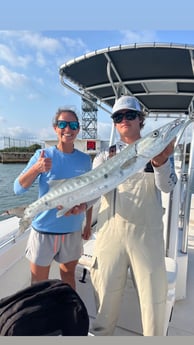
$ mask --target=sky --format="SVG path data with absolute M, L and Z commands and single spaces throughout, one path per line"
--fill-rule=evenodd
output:
M 43 140 L 56 138 L 52 125 L 52 119 L 58 107 L 69 105 L 74 106 L 81 118 L 81 98 L 62 86 L 59 77 L 59 69 L 62 64 L 74 58 L 94 50 L 122 44 L 162 42 L 163 43 L 194 44 L 194 27 L 189 27 L 191 12 L 194 6 L 192 1 L 184 1 L 184 5 L 173 1 L 168 1 L 168 7 L 165 6 L 165 1 L 156 8 L 160 19 L 152 14 L 156 7 L 156 2 L 150 1 L 143 2 L 141 10 L 133 4 L 129 6 L 129 1 L 123 1 L 123 8 L 109 1 L 105 2 L 100 0 L 91 7 L 91 1 L 78 2 L 77 7 L 67 3 L 64 7 L 64 1 L 57 0 L 53 3 L 42 1 L 30 3 L 20 0 L 13 2 L 8 0 L 0 5 L 0 13 L 4 14 L 0 20 L 0 138 L 7 137 L 33 140 L 38 139 Z M 98 110 L 98 139 L 108 140 L 111 129 L 111 121 L 108 115 Z M 151 17 L 145 16 L 147 10 Z M 176 8 L 176 17 L 172 14 Z M 163 12 L 163 21 L 160 20 Z M 54 10 L 58 14 L 54 16 Z M 187 7 L 187 14 L 184 12 Z M 165 22 L 169 24 L 164 26 Z M 174 24 L 172 22 L 177 19 Z

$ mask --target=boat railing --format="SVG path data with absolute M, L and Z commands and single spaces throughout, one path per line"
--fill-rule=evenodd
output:
M 184 182 L 185 186 L 185 190 L 184 195 L 185 193 L 184 208 L 183 229 L 182 245 L 181 252 L 183 253 L 187 253 L 188 241 L 189 226 L 190 220 L 191 202 L 193 191 L 194 171 L 194 137 L 193 135 L 191 139 L 190 150 L 190 154 L 188 166 L 188 173 L 185 177 L 185 181 Z M 194 128 L 194 123 L 192 121 L 192 133 Z
M 3 237 L 0 241 L 0 251 L 7 246 L 11 244 L 15 244 L 16 242 L 24 237 L 29 232 L 30 228 L 26 230 L 25 233 L 23 233 L 19 234 L 17 229 L 16 231 L 15 231 L 6 236 Z
M 16 241 L 16 235 L 11 235 L 8 239 L 0 243 L 0 250 L 9 244 L 15 243 Z

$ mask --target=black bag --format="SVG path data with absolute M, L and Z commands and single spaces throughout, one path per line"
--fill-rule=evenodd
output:
M 49 279 L 49 280 L 38 282 L 10 296 L 2 298 L 0 301 L 0 336 L 47 336 L 51 335 L 76 336 L 87 336 L 89 328 L 89 318 L 86 307 L 82 300 L 73 288 L 69 285 L 64 283 L 58 279 Z

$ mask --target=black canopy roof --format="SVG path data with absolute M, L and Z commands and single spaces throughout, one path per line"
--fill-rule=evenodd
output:
M 165 44 L 154 43 L 150 44 L 145 44 L 123 45 L 98 50 L 76 58 L 63 64 L 60 68 L 59 72 L 62 84 L 70 88 L 75 87 L 76 92 L 93 100 L 99 104 L 106 105 L 112 107 L 116 98 L 123 94 L 128 94 L 136 96 L 146 111 L 154 113 L 184 113 L 193 112 L 194 104 L 194 46 L 186 45 Z

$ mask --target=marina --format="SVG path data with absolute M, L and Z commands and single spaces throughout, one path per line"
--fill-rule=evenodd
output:
M 90 103 L 94 102 L 100 108 L 109 116 L 113 105 L 116 98 L 123 94 L 134 95 L 138 99 L 149 118 L 164 118 L 168 121 L 176 119 L 190 119 L 189 131 L 184 132 L 181 147 L 176 147 L 174 162 L 178 180 L 173 192 L 169 194 L 162 193 L 162 204 L 165 211 L 163 216 L 164 228 L 165 254 L 166 271 L 168 283 L 168 294 L 166 302 L 166 315 L 164 327 L 164 336 L 194 336 L 194 216 L 193 182 L 194 178 L 194 136 L 187 138 L 187 133 L 193 133 L 194 107 L 194 47 L 186 45 L 154 44 L 136 44 L 129 46 L 108 47 L 85 55 L 66 62 L 60 67 L 59 74 L 62 85 L 85 99 Z M 29 234 L 27 230 L 22 234 L 18 232 L 19 219 L 16 215 L 0 221 L 1 234 L 0 243 L 0 297 L 2 298 L 29 285 L 30 281 L 29 263 L 24 255 L 26 243 Z M 96 238 L 96 225 L 99 205 L 95 205 L 93 215 L 93 229 L 91 238 L 84 243 L 84 251 L 76 270 L 76 289 L 86 306 L 91 321 L 95 318 L 96 312 L 93 287 L 90 278 L 90 269 L 94 243 Z M 142 336 L 142 329 L 139 302 L 136 289 L 129 269 L 127 282 L 120 310 L 120 314 L 114 336 Z M 58 277 L 57 265 L 53 262 L 51 272 L 51 278 Z M 109 145 L 113 145 L 115 138 L 115 131 L 113 125 Z M 189 158 L 185 149 L 189 139 L 191 143 Z

